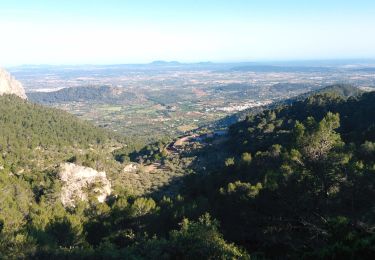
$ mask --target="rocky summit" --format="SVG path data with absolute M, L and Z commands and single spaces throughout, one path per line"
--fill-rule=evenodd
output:
M 25 93 L 25 91 L 21 83 L 13 77 L 10 73 L 5 70 L 1 68 L 0 69 L 0 96 L 6 94 L 13 94 L 18 96 L 24 99 L 28 99 Z

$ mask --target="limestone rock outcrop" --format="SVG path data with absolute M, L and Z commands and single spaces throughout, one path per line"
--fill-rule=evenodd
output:
M 78 200 L 88 200 L 89 196 L 96 197 L 99 202 L 104 202 L 107 196 L 111 194 L 111 183 L 107 178 L 105 172 L 99 172 L 91 168 L 77 165 L 72 163 L 64 163 L 60 165 L 58 174 L 59 178 L 63 183 L 61 194 L 61 201 L 64 206 L 74 206 L 77 199 Z
M 1 68 L 0 69 L 0 96 L 6 94 L 13 94 L 18 96 L 24 99 L 28 99 L 25 93 L 25 91 L 21 83 L 13 77 L 10 73 L 5 70 Z

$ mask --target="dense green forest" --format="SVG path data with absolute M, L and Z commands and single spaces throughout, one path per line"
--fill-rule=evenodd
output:
M 2 130 L 0 138 L 1 145 L 7 147 L 25 147 L 34 148 L 38 146 L 65 146 L 86 145 L 97 143 L 97 144 L 105 142 L 110 136 L 99 128 L 94 127 L 90 124 L 80 120 L 73 116 L 60 110 L 46 108 L 42 106 L 30 103 L 12 95 L 0 96 L 0 125 Z
M 80 149 L 93 148 L 99 156 L 77 159 L 78 163 L 101 160 L 105 169 L 140 155 L 159 161 L 168 155 L 160 153 L 157 145 L 134 152 L 122 149 L 108 152 L 104 159 L 100 154 L 110 143 L 123 144 L 124 140 L 114 140 L 108 133 L 81 122 L 60 111 L 43 108 L 9 96 L 1 97 L 1 123 L 6 131 L 1 130 L 2 169 L 0 175 L 0 189 L 3 195 L 0 199 L 0 258 L 69 259 L 204 259 L 371 259 L 375 257 L 375 127 L 375 93 L 366 93 L 347 98 L 333 91 L 314 95 L 255 114 L 249 114 L 246 119 L 232 125 L 225 141 L 211 144 L 181 155 L 195 158 L 189 173 L 183 176 L 183 183 L 177 195 L 160 197 L 152 193 L 141 197 L 119 187 L 103 204 L 91 199 L 77 203 L 74 207 L 64 208 L 56 196 L 59 186 L 53 171 L 28 164 L 29 172 L 20 172 L 20 159 L 11 159 L 13 169 L 7 158 L 23 158 L 39 147 L 61 151 L 72 146 Z M 72 154 L 58 156 L 46 158 L 69 160 Z M 212 167 L 193 167 L 207 163 Z
M 84 155 L 86 151 L 102 151 L 109 148 L 126 142 L 126 138 L 110 133 L 87 122 L 78 119 L 74 116 L 70 114 L 57 109 L 48 108 L 25 101 L 15 96 L 10 95 L 0 96 L 0 149 L 1 153 L 0 162 L 3 168 L 16 172 L 21 170 L 27 172 L 34 169 L 42 169 L 47 166 L 55 160 L 55 164 L 60 159 L 68 159 L 74 156 Z

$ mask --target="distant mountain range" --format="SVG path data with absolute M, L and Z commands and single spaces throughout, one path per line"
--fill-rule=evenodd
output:
M 183 65 L 180 62 L 176 61 L 170 61 L 156 60 L 158 61 L 154 61 L 149 64 L 152 65 L 163 66 L 168 65 Z

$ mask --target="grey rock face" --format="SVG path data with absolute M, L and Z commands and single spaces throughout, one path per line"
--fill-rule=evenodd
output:
M 1 68 L 0 69 L 0 96 L 6 94 L 13 94 L 18 96 L 22 98 L 23 99 L 27 99 L 24 88 L 23 88 L 22 84 L 18 81 L 5 70 Z

